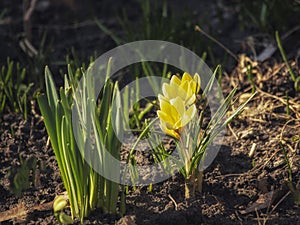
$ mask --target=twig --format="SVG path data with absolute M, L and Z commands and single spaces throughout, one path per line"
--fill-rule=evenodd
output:
M 291 193 L 290 189 L 277 203 L 272 209 L 270 212 L 270 214 L 285 200 Z
M 259 215 L 257 208 L 255 208 L 255 212 L 257 217 L 258 224 L 261 225 L 261 222 L 260 221 L 262 220 Z
M 46 144 L 46 149 L 48 149 L 50 145 L 50 136 L 48 136 Z
M 238 137 L 232 128 L 230 124 L 228 124 L 228 127 L 231 132 L 237 141 L 239 138 Z
M 27 208 L 24 202 L 20 202 L 17 206 L 13 208 L 0 213 L 0 222 L 6 221 L 9 220 L 16 218 L 26 218 L 28 214 L 32 213 L 35 211 L 47 211 L 52 209 L 53 205 L 53 201 L 42 204 L 36 205 L 33 207 L 27 209 Z
M 236 210 L 235 209 L 235 214 L 241 225 L 243 224 L 243 220 L 242 219 L 239 215 L 238 211 Z
M 293 33 L 300 29 L 300 25 L 297 26 L 288 31 L 283 35 L 282 36 L 282 40 L 284 40 Z
M 256 143 L 253 143 L 249 153 L 249 157 L 252 157 L 253 156 L 256 149 Z
M 31 0 L 30 4 L 27 10 L 28 0 L 24 0 L 24 10 L 25 12 L 23 17 L 24 25 L 24 31 L 28 40 L 31 41 L 32 37 L 31 30 L 31 21 L 30 21 L 33 11 L 34 11 L 37 0 Z
M 46 25 L 36 24 L 32 27 L 35 28 L 39 29 L 58 30 L 56 31 L 64 30 L 75 29 L 84 28 L 90 26 L 97 26 L 96 22 L 93 20 L 86 20 L 86 21 L 75 23 L 77 24 L 65 25 L 57 25 L 51 24 L 53 25 Z
M 198 31 L 214 42 L 217 44 L 222 48 L 230 55 L 238 62 L 239 61 L 237 56 L 230 50 L 220 42 L 210 35 L 203 30 L 197 25 L 195 27 L 196 32 L 197 31 Z
M 30 5 L 26 12 L 25 13 L 24 18 L 23 16 L 24 20 L 25 21 L 29 21 L 33 12 L 34 11 L 37 0 L 31 0 Z
M 174 204 L 175 205 L 175 209 L 177 212 L 178 208 L 178 205 L 172 196 L 169 194 L 168 196 Z
M 258 61 L 264 61 L 273 55 L 276 50 L 277 50 L 278 46 L 275 46 L 275 43 L 273 42 L 267 46 L 259 55 L 257 58 Z M 300 26 L 296 26 L 287 32 L 281 37 L 282 41 L 283 41 L 289 36 L 293 33 L 300 29 Z
M 19 44 L 22 50 L 27 54 L 28 54 L 29 57 L 33 57 L 37 55 L 38 53 L 38 52 L 28 39 L 29 38 L 24 38 L 24 39 L 19 41 Z

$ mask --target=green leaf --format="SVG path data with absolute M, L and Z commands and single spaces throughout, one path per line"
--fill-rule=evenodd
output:
M 56 91 L 56 87 L 53 80 L 51 73 L 48 67 L 46 65 L 45 71 L 45 75 L 46 89 L 48 101 L 49 106 L 52 112 L 54 112 L 56 103 L 58 100 L 57 92 Z
M 300 92 L 300 76 L 298 76 L 295 81 L 294 84 L 295 90 L 298 92 Z
M 44 121 L 49 137 L 50 137 L 52 146 L 54 150 L 58 151 L 58 143 L 56 133 L 55 118 L 52 111 L 49 106 L 47 98 L 45 95 L 41 95 L 37 97 L 38 103 L 42 116 L 43 114 Z
M 112 38 L 117 45 L 121 45 L 123 42 L 120 38 L 115 35 L 114 34 L 114 33 L 105 26 L 100 20 L 96 19 L 95 20 L 95 21 L 98 26 L 101 30 Z

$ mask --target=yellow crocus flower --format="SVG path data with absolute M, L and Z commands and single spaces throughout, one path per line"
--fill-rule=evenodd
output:
M 196 112 L 196 108 L 195 104 L 190 105 L 192 106 L 186 107 L 185 103 L 182 98 L 178 96 L 170 100 L 167 98 L 159 94 L 158 98 L 160 102 L 160 110 L 157 111 L 158 116 L 160 119 L 160 126 L 163 131 L 169 135 L 174 137 L 178 139 L 181 138 L 179 134 L 182 127 L 183 127 L 195 116 Z
M 170 84 L 164 83 L 162 89 L 163 95 L 168 99 L 172 99 L 178 97 L 179 97 L 184 101 L 185 105 L 190 105 L 194 103 L 196 99 L 196 94 L 199 92 L 201 83 L 199 74 L 197 72 L 193 77 L 189 74 L 185 72 L 182 77 L 182 79 L 179 78 L 175 75 L 173 75 L 171 79 Z

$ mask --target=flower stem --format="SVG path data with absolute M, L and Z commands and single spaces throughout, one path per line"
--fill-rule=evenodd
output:
M 186 177 L 185 180 L 185 198 L 188 199 L 195 196 L 196 191 L 200 193 L 202 192 L 203 173 L 203 171 L 197 171 L 197 169 L 194 169 L 191 174 Z

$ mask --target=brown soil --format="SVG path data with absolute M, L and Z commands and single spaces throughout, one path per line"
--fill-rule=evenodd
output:
M 184 200 L 184 179 L 178 174 L 161 183 L 153 185 L 153 189 L 150 193 L 147 187 L 139 187 L 135 190 L 131 189 L 126 198 L 126 213 L 124 217 L 107 215 L 98 210 L 94 211 L 83 223 L 88 224 L 123 224 L 127 225 L 140 224 L 163 224 L 167 225 L 178 224 L 300 224 L 300 143 L 292 140 L 295 135 L 299 137 L 300 123 L 300 94 L 295 91 L 286 66 L 273 58 L 268 58 L 266 62 L 256 65 L 252 63 L 255 84 L 257 92 L 256 96 L 248 105 L 242 114 L 232 122 L 228 128 L 218 156 L 205 172 L 203 184 L 203 192 L 188 200 Z M 64 189 L 60 176 L 58 167 L 41 117 L 38 112 L 35 101 L 27 121 L 23 120 L 21 115 L 10 113 L 0 116 L 0 218 L 9 217 L 10 212 L 12 219 L 6 220 L 0 224 L 58 224 L 51 207 L 51 203 L 56 195 L 63 193 Z M 64 14 L 63 18 L 52 17 L 51 13 L 36 12 L 33 24 L 48 25 L 52 19 L 60 25 L 51 27 L 52 35 L 57 38 L 54 44 L 57 51 L 53 53 L 52 58 L 66 54 L 66 48 L 80 42 L 84 36 L 86 45 L 76 47 L 83 51 L 87 50 L 86 55 L 92 54 L 94 45 L 98 44 L 105 50 L 111 47 L 111 41 L 100 32 L 102 36 L 97 36 L 95 24 L 76 29 L 61 23 L 61 19 L 67 19 L 74 15 L 79 20 L 84 17 L 75 7 L 72 12 Z M 17 24 L 0 26 L 0 47 L 5 50 L 0 53 L 1 63 L 6 60 L 2 53 L 6 52 L 14 59 L 20 59 L 21 54 L 17 38 L 11 39 L 14 35 L 23 29 L 20 20 Z M 229 93 L 233 86 L 238 86 L 237 98 L 242 101 L 244 93 L 252 91 L 248 79 L 241 66 L 231 63 L 233 69 L 223 75 L 222 88 L 225 94 Z M 19 173 L 22 166 L 20 157 L 31 165 L 36 158 L 36 167 L 30 169 L 28 175 L 29 187 L 25 189 L 18 195 L 13 190 L 13 176 Z M 33 26 L 33 44 L 41 35 L 43 26 Z M 299 75 L 299 64 L 297 60 L 292 63 L 293 70 Z M 62 10 L 71 6 L 58 6 L 53 4 L 51 11 Z M 110 18 L 111 11 L 106 11 L 102 9 L 103 17 Z M 149 162 L 149 154 L 140 157 L 140 161 Z M 286 92 L 289 96 L 289 115 L 287 115 L 287 109 Z M 14 7 L 14 14 L 21 13 L 20 7 Z M 286 149 L 286 157 L 279 143 L 281 141 Z M 257 145 L 253 154 L 249 156 L 253 144 Z M 109 25 L 114 26 L 116 21 L 107 19 Z M 229 30 L 233 27 L 231 14 Z M 5 1 L 5 7 L 9 6 L 11 1 Z M 226 38 L 232 40 L 235 30 L 232 35 Z M 237 43 L 230 43 L 235 49 Z M 36 17 L 43 20 L 34 21 Z M 291 166 L 289 170 L 287 160 Z M 221 32 L 226 33 L 226 29 Z
M 85 220 L 85 224 L 113 224 L 120 219 L 120 223 L 129 224 L 133 221 L 137 224 L 179 224 L 208 224 L 219 224 L 222 220 L 222 224 L 263 224 L 265 220 L 269 224 L 300 224 L 300 208 L 296 201 L 299 196 L 299 185 L 300 173 L 299 169 L 300 155 L 299 143 L 293 142 L 292 137 L 299 134 L 300 121 L 299 114 L 300 95 L 292 90 L 292 85 L 286 68 L 283 64 L 267 63 L 258 66 L 263 74 L 263 80 L 259 80 L 259 73 L 255 78 L 258 90 L 257 95 L 240 116 L 232 123 L 225 136 L 225 140 L 217 157 L 212 164 L 205 172 L 203 192 L 188 200 L 184 200 L 184 182 L 182 176 L 177 174 L 168 180 L 153 186 L 153 190 L 149 192 L 147 187 L 138 187 L 135 191 L 131 190 L 126 199 L 127 207 L 125 217 L 105 215 L 99 211 L 93 212 L 91 216 Z M 52 149 L 47 143 L 47 135 L 41 117 L 32 111 L 30 118 L 26 121 L 22 120 L 20 115 L 10 114 L 2 116 L 0 155 L 1 164 L 0 185 L 1 192 L 0 205 L 0 212 L 23 206 L 26 210 L 33 211 L 23 217 L 4 222 L 3 224 L 15 224 L 21 222 L 28 224 L 46 224 L 57 223 L 50 206 L 47 210 L 29 210 L 35 207 L 52 201 L 55 196 L 63 192 L 63 188 L 58 169 Z M 19 155 L 26 159 L 34 157 L 38 160 L 37 166 L 39 173 L 31 171 L 29 178 L 30 182 L 30 188 L 22 192 L 21 196 L 17 197 L 11 192 L 12 188 L 9 176 L 9 171 L 13 172 L 20 167 Z M 225 91 L 229 91 L 230 83 L 238 84 L 240 88 L 239 96 L 250 87 L 244 79 L 238 66 L 230 76 L 224 78 Z M 288 167 L 278 141 L 283 141 L 287 154 L 287 158 L 291 166 L 294 191 L 288 186 L 289 180 Z M 290 115 L 286 116 L 285 101 L 285 91 L 290 91 L 290 104 Z M 253 144 L 256 144 L 256 150 L 251 158 L 248 154 Z

